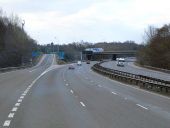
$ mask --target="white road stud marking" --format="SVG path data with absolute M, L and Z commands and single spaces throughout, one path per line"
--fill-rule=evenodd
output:
M 15 107 L 11 110 L 14 112 L 16 112 L 18 108 L 16 107 Z
M 11 120 L 6 120 L 3 125 L 5 127 L 11 126 L 10 125 Z
M 139 104 L 135 104 L 138 106 L 146 110 L 147 110 L 149 109 Z
M 86 107 L 84 103 L 82 102 L 79 103 L 84 107 Z
M 8 118 L 13 118 L 15 113 L 10 113 L 8 116 Z
M 70 90 L 71 93 L 74 93 L 73 90 Z
M 20 106 L 20 103 L 16 103 L 15 106 Z
M 68 84 L 65 85 L 68 86 Z
M 112 94 L 117 95 L 117 93 L 113 92 L 112 93 Z

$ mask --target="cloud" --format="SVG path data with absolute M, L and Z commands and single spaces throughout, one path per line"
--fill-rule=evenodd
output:
M 166 23 L 170 23 L 170 10 L 168 0 L 120 0 L 88 0 L 84 1 L 76 0 L 62 0 L 42 1 L 38 0 L 34 2 L 33 0 L 25 0 L 21 2 L 21 0 L 17 0 L 17 4 L 12 3 L 7 0 L 10 4 L 4 8 L 10 11 L 9 7 L 13 6 L 13 7 L 22 19 L 25 19 L 26 23 L 25 29 L 36 39 L 41 43 L 46 43 L 54 40 L 54 37 L 57 37 L 57 41 L 65 43 L 74 41 L 85 40 L 94 42 L 101 41 L 111 41 L 115 40 L 119 41 L 130 40 L 134 40 L 138 42 L 142 42 L 141 38 L 144 30 L 148 25 L 160 26 Z

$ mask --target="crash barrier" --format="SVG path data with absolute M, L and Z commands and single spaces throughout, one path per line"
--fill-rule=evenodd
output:
M 103 62 L 99 62 L 101 63 L 98 63 L 92 66 L 92 70 L 93 70 L 103 75 L 115 80 L 123 82 L 130 84 L 139 86 L 141 88 L 145 89 L 150 90 L 161 93 L 168 95 L 170 95 L 170 81 L 167 81 L 159 79 L 146 76 L 142 75 L 134 74 L 130 73 L 117 70 L 107 68 L 100 65 Z
M 0 74 L 2 72 L 6 72 L 15 70 L 28 68 L 32 66 L 31 65 L 27 65 L 27 66 L 14 67 L 2 68 L 0 68 Z

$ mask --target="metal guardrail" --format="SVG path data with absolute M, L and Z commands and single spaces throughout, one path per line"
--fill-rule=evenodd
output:
M 4 68 L 0 68 L 0 73 L 3 72 L 5 72 L 15 70 L 27 68 L 32 67 L 30 66 L 21 66 L 19 67 L 12 67 Z
M 141 88 L 150 90 L 162 93 L 165 93 L 169 95 L 170 93 L 170 81 L 167 81 L 159 79 L 146 76 L 134 74 L 130 73 L 117 70 L 107 68 L 100 65 L 100 64 L 104 62 L 99 62 L 101 63 L 98 63 L 92 66 L 92 69 L 97 72 L 103 75 L 107 76 L 112 79 L 127 83 L 139 86 Z

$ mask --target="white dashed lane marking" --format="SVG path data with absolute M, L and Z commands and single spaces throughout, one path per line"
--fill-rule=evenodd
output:
M 73 94 L 74 93 L 73 90 L 71 90 L 69 91 Z
M 149 109 L 139 104 L 135 104 L 138 106 L 146 110 L 147 110 Z
M 98 85 L 98 87 L 103 87 L 100 85 Z
M 112 93 L 112 94 L 117 95 L 117 93 L 113 92 Z
M 129 98 L 126 97 L 123 99 L 127 100 Z
M 79 103 L 84 107 L 86 107 L 84 103 L 82 102 Z

